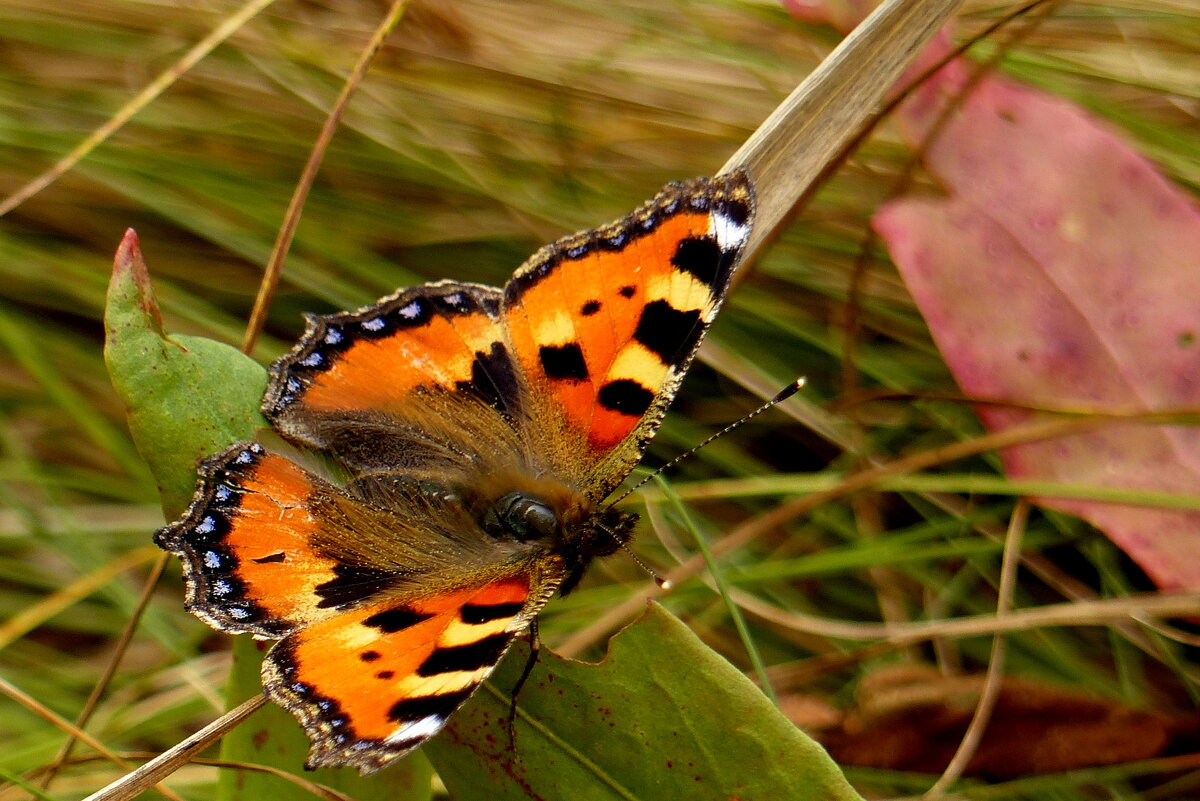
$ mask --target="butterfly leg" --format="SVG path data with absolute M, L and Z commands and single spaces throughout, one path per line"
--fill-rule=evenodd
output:
M 540 640 L 538 634 L 538 622 L 536 617 L 530 622 L 529 631 L 530 652 L 520 677 L 510 692 L 510 707 L 507 719 L 507 726 L 510 742 L 515 750 L 515 721 L 518 697 L 538 660 L 538 656 L 540 648 Z

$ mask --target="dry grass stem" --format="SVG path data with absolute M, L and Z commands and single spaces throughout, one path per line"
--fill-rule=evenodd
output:
M 0 201 L 0 216 L 4 216 L 21 204 L 47 187 L 71 169 L 119 130 L 136 114 L 150 104 L 197 63 L 259 13 L 272 4 L 275 0 L 250 0 L 243 7 L 229 16 L 207 36 L 200 40 L 179 60 L 164 71 L 49 169 Z
M 129 763 L 98 740 L 86 732 L 76 727 L 69 721 L 59 716 L 32 697 L 4 679 L 0 677 L 0 693 L 15 701 L 25 708 L 78 740 L 83 742 L 120 767 L 126 769 L 131 767 Z M 142 789 L 147 789 L 152 786 L 171 801 L 182 801 L 182 799 L 167 788 L 158 786 L 158 782 L 165 774 L 146 783 Z
M 994 636 L 985 679 L 973 715 L 960 743 L 946 769 L 926 794 L 926 798 L 938 798 L 964 775 L 968 765 L 977 752 L 1000 694 L 1003 679 L 1006 653 L 1006 640 L 1003 632 L 997 632 Z M 1022 498 L 1015 506 L 1005 540 L 997 599 L 996 619 L 998 623 L 1004 620 L 1009 614 L 1017 584 L 1017 570 L 1020 563 L 1021 544 L 1029 515 L 1029 504 Z
M 174 746 L 107 786 L 87 797 L 84 801 L 125 801 L 134 797 L 172 774 L 181 766 L 214 743 L 267 702 L 266 695 L 259 695 L 248 700 Z
M 394 0 L 345 81 L 340 92 L 315 140 L 308 159 L 298 180 L 281 224 L 248 321 L 242 345 L 243 353 L 252 354 L 261 332 L 288 253 L 305 204 L 325 154 L 339 127 L 352 95 L 362 81 L 387 37 L 399 22 L 410 0 Z
M 149 545 L 121 555 L 91 573 L 81 576 L 33 605 L 27 607 L 0 625 L 0 651 L 41 624 L 81 601 L 112 581 L 117 576 L 159 557 L 159 550 Z
M 962 0 L 888 0 L 875 9 L 767 119 L 728 160 L 721 173 L 744 167 L 757 179 L 758 215 L 746 252 L 750 260 L 827 167 L 854 136 L 927 41 L 950 18 Z
M 164 552 L 159 554 L 143 583 L 142 591 L 128 620 L 117 639 L 98 679 L 74 722 L 76 728 L 83 730 L 95 709 L 107 690 L 135 633 L 147 606 L 167 564 L 168 555 Z M 75 736 L 69 736 L 41 779 L 41 788 L 47 791 L 60 767 L 69 759 L 76 742 Z

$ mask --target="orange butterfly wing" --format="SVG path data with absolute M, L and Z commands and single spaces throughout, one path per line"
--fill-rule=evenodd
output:
M 262 411 L 281 434 L 301 444 L 322 449 L 358 469 L 395 469 L 395 448 L 369 448 L 411 410 L 413 394 L 435 390 L 469 396 L 502 413 L 518 405 L 518 377 L 506 349 L 499 313 L 500 290 L 482 285 L 443 281 L 398 292 L 354 312 L 309 317 L 307 331 L 295 348 L 274 364 Z
M 503 315 L 512 352 L 531 388 L 532 419 L 539 421 L 549 451 L 564 454 L 558 470 L 579 480 L 596 502 L 608 495 L 640 459 L 724 297 L 753 223 L 753 195 L 748 176 L 740 172 L 725 177 L 672 184 L 634 213 L 607 226 L 573 235 L 544 248 L 515 273 L 505 289 Z
M 320 525 L 308 507 L 308 499 L 319 487 L 334 489 L 289 460 L 266 452 L 259 443 L 242 442 L 207 460 L 201 468 L 202 483 L 185 517 L 155 533 L 155 543 L 181 557 L 187 589 L 187 608 L 214 627 L 232 633 L 250 633 L 261 638 L 278 638 L 302 626 L 334 614 L 336 609 L 322 608 L 321 588 L 337 580 L 337 560 L 320 554 L 310 544 Z
M 385 600 L 356 609 L 297 632 L 274 646 L 264 663 L 264 685 L 271 698 L 297 715 L 314 740 L 307 766 L 352 765 L 369 773 L 413 750 L 443 727 L 450 716 L 479 687 L 541 604 L 531 601 L 528 579 L 516 576 L 403 604 Z
M 504 563 L 510 555 L 446 508 L 443 516 L 474 537 L 474 549 L 431 519 L 439 510 L 420 503 L 406 517 L 396 509 L 380 510 L 255 443 L 239 443 L 205 462 L 201 487 L 185 517 L 157 532 L 158 545 L 181 556 L 188 588 L 188 609 L 218 629 L 280 640 L 263 662 L 263 684 L 271 698 L 298 716 L 314 743 L 308 765 L 353 765 L 367 774 L 398 758 L 441 729 L 451 713 L 473 693 L 562 580 L 563 572 L 556 563 Z M 421 547 L 405 549 L 386 534 L 424 516 L 430 520 Z M 462 564 L 447 563 L 446 554 L 459 554 Z
M 748 176 L 737 171 L 727 176 L 672 184 L 632 214 L 606 226 L 569 236 L 540 250 L 516 272 L 503 291 L 475 284 L 440 282 L 398 292 L 356 312 L 311 318 L 305 335 L 289 355 L 276 362 L 262 411 L 280 432 L 294 441 L 322 449 L 358 469 L 394 469 L 397 447 L 378 447 L 378 441 L 412 403 L 412 393 L 433 388 L 475 396 L 497 411 L 498 420 L 533 438 L 548 471 L 583 487 L 594 502 L 605 498 L 640 459 L 721 304 L 753 223 L 754 195 Z

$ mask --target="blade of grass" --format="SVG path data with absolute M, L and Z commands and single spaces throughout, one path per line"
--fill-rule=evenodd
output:
M 64 611 L 106 585 L 116 576 L 152 560 L 157 556 L 157 550 L 150 545 L 119 556 L 93 571 L 77 578 L 32 606 L 27 607 L 19 613 L 0 624 L 0 651 L 9 646 L 12 642 L 46 622 L 50 618 Z
M 86 732 L 75 727 L 71 722 L 66 720 L 8 681 L 0 677 L 0 692 L 21 705 L 34 714 L 82 741 L 115 764 L 126 769 L 131 767 L 129 763 L 98 740 Z M 152 786 L 169 799 L 173 801 L 183 801 L 180 797 L 165 787 L 159 786 L 157 780 L 146 783 L 144 790 Z
M 884 477 L 911 472 L 945 462 L 1027 441 L 1055 438 L 1093 429 L 1104 422 L 1092 419 L 1076 420 L 1043 420 L 995 434 L 982 436 L 975 440 L 935 448 L 848 476 L 839 486 L 785 503 L 743 524 L 719 540 L 712 548 L 713 554 L 718 556 L 741 547 L 776 527 L 796 518 L 827 502 L 867 487 Z M 613 630 L 634 615 L 647 601 L 661 594 L 662 590 L 657 584 L 652 584 L 612 607 L 588 625 L 581 628 L 557 648 L 567 656 L 576 654 Z M 705 568 L 703 555 L 697 555 L 666 573 L 664 578 L 674 586 Z
M 225 19 L 221 24 L 186 53 L 179 61 L 163 72 L 124 106 L 49 169 L 0 202 L 0 217 L 4 215 L 54 182 L 110 137 L 135 115 L 149 104 L 210 52 L 275 0 L 251 0 L 245 6 Z
M 78 729 L 84 729 L 97 705 L 106 692 L 131 641 L 167 563 L 168 554 L 160 551 L 143 584 L 142 592 L 126 624 L 114 645 L 102 672 L 74 722 Z M 41 782 L 41 790 L 48 790 L 58 771 L 70 757 L 77 741 L 74 736 L 69 736 L 52 762 L 47 766 Z
M 116 460 L 127 474 L 140 478 L 150 478 L 145 465 L 122 432 L 73 387 L 59 370 L 58 364 L 40 349 L 38 342 L 27 334 L 27 330 L 15 321 L 7 308 L 0 306 L 0 343 L 26 372 L 37 381 L 52 402 L 79 424 L 95 445 Z
M 724 576 L 724 569 L 713 556 L 706 537 L 679 498 L 670 492 L 670 487 L 660 476 L 656 476 L 656 482 L 667 496 L 669 502 L 694 540 L 707 565 L 707 573 L 723 602 L 726 610 L 732 620 L 745 649 L 758 680 L 759 686 L 772 703 L 778 708 L 778 698 L 769 679 L 765 663 L 738 605 L 732 599 L 729 587 Z

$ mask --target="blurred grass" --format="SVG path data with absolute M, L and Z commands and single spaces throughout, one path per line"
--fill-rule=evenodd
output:
M 312 190 L 257 357 L 273 358 L 301 331 L 300 313 L 355 307 L 399 286 L 441 277 L 500 284 L 539 243 L 622 215 L 669 180 L 712 172 L 839 38 L 831 29 L 797 23 L 771 2 L 431 2 L 415 2 L 355 98 Z M 158 497 L 124 430 L 123 415 L 104 373 L 100 315 L 112 254 L 126 226 L 137 227 L 169 328 L 237 343 L 283 210 L 323 116 L 383 10 L 383 3 L 280 1 L 223 44 L 70 173 L 0 221 L 0 620 L 7 620 L 148 543 Z M 885 125 L 834 176 L 740 286 L 723 313 L 647 461 L 658 464 L 746 411 L 802 373 L 810 381 L 801 398 L 705 449 L 668 476 L 689 509 L 687 522 L 665 503 L 639 536 L 638 550 L 661 567 L 695 552 L 687 525 L 710 541 L 784 498 L 818 490 L 870 457 L 884 461 L 980 434 L 968 408 L 920 397 L 843 405 L 857 389 L 945 393 L 953 383 L 896 273 L 881 256 L 871 261 L 857 289 L 856 385 L 845 384 L 843 358 L 853 273 L 870 214 L 902 174 L 907 154 Z M 780 610 L 838 619 L 893 622 L 994 613 L 1002 534 L 1017 492 L 985 454 L 834 501 L 719 560 L 725 585 Z M 0 192 L 13 191 L 65 153 L 236 8 L 233 2 L 0 0 Z M 1117 126 L 1184 188 L 1200 189 L 1200 10 L 1185 0 L 1064 5 L 1005 58 L 1000 68 L 1087 107 Z M 162 750 L 218 711 L 229 643 L 183 612 L 177 570 L 172 565 L 88 731 L 118 750 Z M 1010 634 L 1008 672 L 1063 683 L 1173 716 L 1195 715 L 1195 653 L 1145 631 L 1079 627 Z M 76 716 L 135 605 L 145 567 L 126 572 L 0 649 L 0 675 L 68 718 Z M 849 703 L 859 678 L 898 659 L 936 659 L 948 672 L 981 670 L 988 656 L 988 637 L 878 650 L 742 611 L 779 697 Z M 1093 529 L 1061 515 L 1035 512 L 1024 538 L 1043 570 L 1023 572 L 1014 607 L 1065 602 L 1069 576 L 1099 598 L 1150 589 L 1138 570 Z M 963 789 L 967 794 L 1002 798 L 1183 797 L 1197 785 L 1167 766 L 1142 763 Z M 636 566 L 618 557 L 598 566 L 584 588 L 548 609 L 541 629 L 549 644 L 560 640 L 645 583 Z M 22 775 L 52 761 L 64 735 L 0 696 L 0 771 Z M 750 660 L 719 594 L 693 580 L 665 599 L 701 636 L 743 668 Z M 935 777 L 850 767 L 859 787 L 880 796 L 920 792 Z M 51 788 L 54 797 L 78 797 L 115 776 L 111 766 L 91 760 L 66 771 Z M 189 799 L 211 793 L 212 769 L 195 768 L 173 785 Z M 968 8 L 960 34 L 967 35 L 1009 9 L 980 4 Z M 840 654 L 849 657 L 791 684 L 795 669 Z M 761 481 L 756 492 L 737 491 L 717 479 Z

